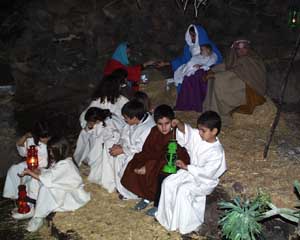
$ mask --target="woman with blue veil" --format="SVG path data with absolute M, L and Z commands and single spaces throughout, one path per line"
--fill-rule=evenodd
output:
M 205 74 L 206 76 L 207 71 L 200 69 L 190 76 L 185 76 L 182 83 L 177 85 L 177 98 L 176 103 L 175 110 L 187 111 L 191 111 L 202 112 L 202 105 L 206 95 L 207 87 L 207 83 L 204 79 Z M 188 28 L 185 35 L 185 41 L 186 43 L 184 47 L 183 54 L 175 59 L 169 62 L 159 62 L 156 66 L 161 67 L 170 65 L 174 73 L 180 66 L 189 62 L 193 56 L 200 53 L 200 46 L 208 44 L 212 47 L 212 51 L 217 55 L 217 59 L 216 64 L 220 64 L 223 60 L 222 56 L 220 52 L 214 43 L 210 40 L 206 31 L 202 26 L 198 25 L 191 24 Z

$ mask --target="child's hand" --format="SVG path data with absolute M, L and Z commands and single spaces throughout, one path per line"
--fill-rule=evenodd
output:
M 124 153 L 123 150 L 122 146 L 120 145 L 114 144 L 109 150 L 110 155 L 115 156 L 117 156 Z
M 187 170 L 187 165 L 181 160 L 177 160 L 175 164 L 176 164 L 176 166 L 182 169 Z
M 173 129 L 174 128 L 177 127 L 177 126 L 179 122 L 179 120 L 178 119 L 174 119 L 171 121 L 171 125 Z
M 152 60 L 148 61 L 144 63 L 143 64 L 144 69 L 146 67 L 156 64 L 156 61 Z
M 165 66 L 169 66 L 171 64 L 169 62 L 159 61 L 158 60 L 155 64 L 155 65 L 157 68 L 161 68 Z
M 144 165 L 143 167 L 134 169 L 134 172 L 139 175 L 145 175 L 146 173 L 146 168 Z
M 22 173 L 18 173 L 19 178 L 20 177 L 24 177 L 26 175 L 32 175 L 32 170 L 25 168 Z
M 27 132 L 24 136 L 27 138 L 25 139 L 29 138 L 33 137 L 32 136 L 31 132 Z

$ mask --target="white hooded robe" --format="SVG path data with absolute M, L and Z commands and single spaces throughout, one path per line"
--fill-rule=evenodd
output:
M 124 153 L 119 155 L 114 158 L 114 165 L 115 163 L 114 169 L 115 173 L 116 187 L 119 193 L 128 199 L 136 199 L 139 197 L 134 194 L 121 185 L 121 179 L 128 163 L 133 158 L 134 154 L 138 153 L 142 151 L 143 145 L 151 130 L 155 123 L 152 116 L 147 112 L 147 118 L 143 121 L 136 125 L 130 125 L 126 124 L 121 134 L 119 144 L 122 146 Z
M 71 158 L 67 158 L 56 163 L 49 169 L 41 169 L 41 173 L 39 177 L 41 184 L 40 190 L 37 198 L 35 210 L 34 217 L 44 218 L 52 212 L 73 211 L 81 207 L 87 203 L 90 199 L 90 193 L 85 192 L 83 182 L 78 170 Z
M 3 191 L 3 197 L 13 199 L 18 199 L 18 188 L 21 178 L 17 175 L 22 173 L 25 168 L 27 168 L 26 160 L 17 164 L 12 165 L 9 169 L 7 173 L 6 179 Z M 23 184 L 27 185 L 26 186 L 27 194 L 30 198 L 36 199 L 39 189 L 40 184 L 37 180 L 33 179 L 31 182 L 31 176 L 26 176 L 22 177 Z M 43 168 L 47 167 L 48 163 L 48 158 L 47 145 L 43 143 L 39 142 L 37 147 L 38 153 L 39 168 Z M 27 157 L 27 150 L 31 145 L 35 145 L 33 138 L 28 138 L 23 146 L 17 146 L 17 150 L 20 156 Z
M 223 148 L 218 139 L 214 143 L 210 143 L 203 141 L 199 134 L 199 130 L 191 128 L 189 125 L 185 124 L 185 134 L 177 130 L 177 139 L 179 144 L 187 149 L 190 156 L 190 163 L 187 170 L 180 169 L 176 174 L 171 175 L 165 179 L 162 185 L 162 190 L 157 213 L 156 213 L 155 217 L 167 230 L 172 231 L 179 230 L 180 234 L 185 234 L 195 230 L 204 222 L 204 216 L 206 200 L 206 195 L 210 194 L 218 184 L 220 176 L 225 172 L 226 168 L 225 157 Z
M 88 177 L 88 181 L 101 185 L 110 192 L 113 192 L 115 188 L 114 169 L 114 164 L 113 157 L 109 153 L 109 148 L 110 148 L 119 141 L 121 129 L 124 127 L 124 121 L 114 114 L 113 113 L 111 118 L 109 117 L 105 119 L 105 126 L 103 126 L 103 123 L 96 124 L 92 130 L 88 130 L 82 129 L 82 130 L 78 138 L 74 155 L 75 160 L 80 167 L 81 161 L 86 161 L 90 167 L 90 173 Z

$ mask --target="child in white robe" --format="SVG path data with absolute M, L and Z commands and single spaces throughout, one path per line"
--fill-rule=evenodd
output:
M 121 199 L 137 199 L 138 197 L 134 194 L 123 187 L 120 182 L 127 165 L 129 161 L 133 158 L 134 154 L 141 152 L 144 143 L 151 130 L 155 123 L 151 114 L 146 111 L 144 104 L 137 100 L 133 99 L 124 105 L 122 109 L 122 114 L 124 117 L 126 124 L 121 134 L 120 139 L 118 144 L 113 145 L 110 150 L 110 154 L 114 157 L 114 165 L 116 187 Z
M 210 67 L 216 63 L 217 61 L 217 55 L 214 53 L 210 44 L 204 44 L 200 46 L 201 51 L 192 56 L 192 57 L 187 63 L 180 66 L 174 73 L 174 82 L 176 86 L 177 86 L 182 83 L 185 76 L 190 76 L 194 74 L 198 69 L 202 69 L 206 71 L 210 69 Z
M 90 194 L 85 191 L 83 182 L 78 169 L 71 158 L 67 157 L 69 152 L 69 144 L 64 139 L 51 139 L 49 142 L 48 149 L 49 161 L 53 163 L 49 169 L 32 170 L 26 169 L 23 171 L 22 175 L 29 175 L 41 182 L 41 185 L 36 203 L 32 216 L 32 219 L 28 222 L 27 231 L 34 232 L 38 230 L 43 224 L 44 218 L 52 212 L 56 212 L 73 211 L 85 205 L 90 199 Z M 27 216 L 28 219 L 31 216 Z
M 219 177 L 225 172 L 226 168 L 225 157 L 223 148 L 217 137 L 216 137 L 220 131 L 221 127 L 221 121 L 220 116 L 215 112 L 209 111 L 204 113 L 197 119 L 197 125 L 198 129 L 194 129 L 190 126 L 176 119 L 172 123 L 173 127 L 177 127 L 176 139 L 180 145 L 186 148 L 190 156 L 190 164 L 186 165 L 183 161 L 177 159 L 176 164 L 180 169 L 177 173 L 169 176 L 163 181 L 161 194 L 157 212 L 155 214 L 156 219 L 168 230 L 173 231 L 178 230 L 182 235 L 196 230 L 204 222 L 204 216 L 206 200 L 206 195 L 210 194 L 219 183 Z
M 93 95 L 93 99 L 89 106 L 81 113 L 80 118 L 80 123 L 82 128 L 86 127 L 85 115 L 86 111 L 91 107 L 97 107 L 103 109 L 109 109 L 111 113 L 113 113 L 117 115 L 123 122 L 123 118 L 121 112 L 123 105 L 129 101 L 128 99 L 120 94 L 120 76 L 110 75 L 103 78 L 98 87 Z
M 125 126 L 124 121 L 121 121 L 116 115 L 111 113 L 108 109 L 103 109 L 95 107 L 90 107 L 84 116 L 87 123 L 84 129 L 82 129 L 78 138 L 74 155 L 75 160 L 80 167 L 83 160 L 90 166 L 90 173 L 87 179 L 91 182 L 101 185 L 110 192 L 114 191 L 115 187 L 114 175 L 113 158 L 109 153 L 109 148 L 111 148 L 113 144 L 117 143 L 119 140 L 121 129 Z
M 35 123 L 35 124 L 31 132 L 29 132 L 24 135 L 18 140 L 16 144 L 17 150 L 20 156 L 26 158 L 27 154 L 27 150 L 31 145 L 35 145 L 37 149 L 38 153 L 38 167 L 43 168 L 47 167 L 48 163 L 47 143 L 51 136 L 49 128 L 48 123 L 44 121 L 39 121 Z M 27 164 L 25 160 L 19 163 L 12 165 L 8 170 L 3 191 L 3 198 L 18 199 L 18 188 L 21 179 L 18 174 L 22 173 L 25 168 L 27 168 Z M 22 180 L 26 186 L 27 190 L 27 194 L 30 198 L 35 199 L 37 198 L 37 194 L 39 189 L 39 185 L 38 181 L 28 181 L 32 178 L 29 176 L 24 176 Z

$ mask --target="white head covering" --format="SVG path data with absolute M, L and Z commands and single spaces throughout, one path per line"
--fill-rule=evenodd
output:
M 190 52 L 192 56 L 199 55 L 201 51 L 200 48 L 198 35 L 198 31 L 196 26 L 192 24 L 188 27 L 188 28 L 185 35 L 185 40 L 189 47 Z M 193 43 L 190 35 L 189 30 L 192 27 L 194 27 L 195 33 L 196 34 L 195 43 Z

